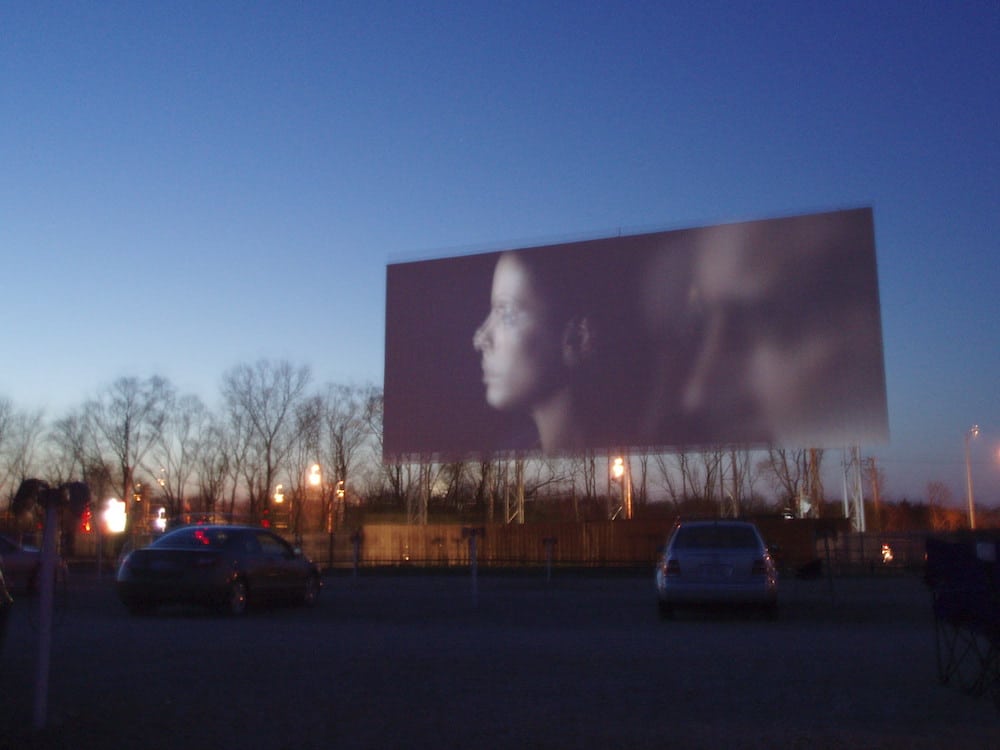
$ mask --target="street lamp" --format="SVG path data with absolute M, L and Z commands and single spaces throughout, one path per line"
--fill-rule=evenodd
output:
M 975 529 L 974 494 L 971 468 L 970 453 L 970 440 L 979 436 L 979 425 L 973 425 L 965 434 L 964 442 L 965 446 L 966 477 L 969 521 L 970 529 Z
M 625 471 L 624 460 L 622 457 L 616 457 L 613 461 L 611 470 L 612 476 L 616 481 L 620 481 L 624 475 Z
M 126 506 L 125 502 L 113 497 L 107 500 L 103 514 L 103 519 L 105 526 L 110 533 L 115 534 L 121 533 L 126 529 L 127 521 Z
M 625 457 L 615 457 L 611 465 L 611 476 L 613 480 L 621 483 L 622 503 L 622 508 L 626 520 L 631 520 L 633 516 L 631 485 L 631 479 L 629 473 L 627 461 Z

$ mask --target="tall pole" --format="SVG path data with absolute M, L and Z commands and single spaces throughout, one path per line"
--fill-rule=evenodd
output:
M 627 453 L 623 454 L 625 471 L 622 478 L 623 484 L 623 500 L 625 516 L 626 520 L 633 520 L 633 507 L 632 486 L 630 464 L 630 460 Z
M 979 430 L 978 425 L 973 425 L 965 434 L 965 452 L 966 474 L 967 493 L 969 524 L 971 530 L 975 530 L 975 520 L 974 495 L 970 455 L 970 440 L 978 436 Z
M 879 477 L 876 458 L 872 457 L 866 459 L 866 466 L 869 472 L 870 481 L 872 486 L 873 508 L 873 513 L 875 521 L 875 528 L 876 532 L 881 532 L 879 502 L 880 504 L 880 496 Z
M 45 523 L 43 533 L 42 556 L 39 585 L 39 615 L 38 654 L 35 698 L 33 719 L 35 729 L 42 729 L 46 726 L 47 716 L 51 662 L 52 627 L 54 591 L 55 561 L 58 554 L 56 537 L 58 525 L 57 491 L 49 491 L 45 504 Z

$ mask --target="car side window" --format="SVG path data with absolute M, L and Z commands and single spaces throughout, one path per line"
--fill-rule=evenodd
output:
M 261 552 L 261 546 L 257 539 L 256 535 L 252 534 L 246 534 L 241 541 L 242 546 L 247 553 L 256 554 Z
M 258 534 L 257 539 L 260 545 L 261 550 L 264 555 L 272 557 L 278 557 L 282 558 L 287 556 L 288 550 L 287 545 L 280 539 L 268 534 Z

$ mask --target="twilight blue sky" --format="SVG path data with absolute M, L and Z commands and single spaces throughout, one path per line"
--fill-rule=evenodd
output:
M 892 443 L 863 448 L 885 468 L 889 496 L 924 497 L 927 480 L 940 479 L 964 500 L 963 433 L 976 421 L 983 431 L 971 447 L 978 502 L 1000 505 L 1000 2 L 962 2 L 329 2 L 12 2 L 0 4 L 0 251 L 2 258 L 0 395 L 56 418 L 121 375 L 161 375 L 214 406 L 223 372 L 265 356 L 311 366 L 316 382 L 382 382 L 386 263 L 466 252 L 871 205 L 875 213 Z

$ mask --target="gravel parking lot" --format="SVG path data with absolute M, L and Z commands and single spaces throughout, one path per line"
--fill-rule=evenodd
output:
M 937 682 L 929 595 L 918 577 L 902 574 L 887 577 L 785 582 L 777 622 L 748 613 L 689 612 L 668 623 L 657 619 L 651 574 L 542 572 L 503 575 L 482 571 L 474 582 L 469 574 L 345 573 L 330 576 L 318 608 L 255 611 L 242 621 L 180 607 L 146 618 L 130 618 L 114 597 L 111 576 L 75 571 L 54 631 L 45 729 L 32 729 L 38 641 L 28 598 L 19 599 L 0 661 L 0 748 L 232 748 L 269 750 L 331 748 L 1000 748 L 1000 714 L 987 699 L 970 697 Z

